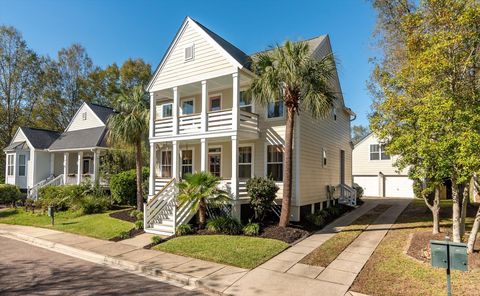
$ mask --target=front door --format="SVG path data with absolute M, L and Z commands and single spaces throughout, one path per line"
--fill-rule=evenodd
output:
M 208 156 L 209 168 L 209 172 L 213 175 L 219 177 L 221 177 L 221 148 L 210 148 L 209 151 Z

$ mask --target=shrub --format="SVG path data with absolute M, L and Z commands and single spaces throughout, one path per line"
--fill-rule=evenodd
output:
M 313 224 L 317 226 L 324 226 L 326 221 L 322 214 L 320 213 L 324 211 L 322 211 L 318 212 L 309 214 L 306 216 L 306 220 Z
M 15 205 L 16 201 L 20 199 L 22 195 L 19 188 L 17 186 L 9 184 L 0 184 L 0 203 L 4 204 L 8 204 Z
M 275 182 L 271 178 L 259 177 L 255 177 L 248 180 L 246 185 L 247 191 L 250 197 L 250 204 L 253 209 L 254 213 L 254 218 L 259 221 L 263 221 L 266 215 L 271 209 L 272 203 L 276 197 L 276 194 L 279 189 Z
M 356 196 L 357 198 L 361 198 L 363 196 L 364 192 L 363 188 L 359 185 L 356 182 L 355 184 L 354 182 L 353 187 L 356 191 Z
M 109 208 L 110 202 L 106 197 L 88 195 L 79 198 L 72 202 L 71 208 L 74 210 L 78 210 L 83 215 L 101 213 L 105 211 Z
M 134 223 L 135 225 L 135 229 L 143 229 L 144 226 L 143 221 L 144 220 L 138 220 Z
M 27 212 L 30 208 L 33 214 L 33 212 L 34 212 L 36 204 L 35 205 L 35 200 L 30 198 L 28 198 L 25 200 L 24 207 L 25 205 L 25 209 Z
M 260 225 L 257 223 L 252 223 L 251 221 L 243 227 L 243 233 L 248 236 L 258 236 L 260 232 Z
M 81 198 L 85 189 L 83 185 L 67 185 L 63 186 L 47 186 L 40 188 L 39 193 L 39 199 L 37 204 L 44 210 L 49 206 L 53 206 L 58 211 L 62 211 L 66 210 L 74 203 Z
M 117 204 L 121 204 L 136 205 L 136 171 L 137 170 L 133 169 L 116 174 L 111 176 L 109 186 L 110 186 L 111 194 L 113 199 Z M 149 169 L 144 167 L 142 173 L 143 181 L 142 179 L 143 185 L 147 183 L 149 175 Z M 146 186 L 141 190 L 145 191 Z
M 229 216 L 220 216 L 215 218 L 214 218 L 207 221 L 207 230 L 214 232 L 232 235 L 234 235 L 238 234 L 242 232 L 242 226 L 240 222 L 234 218 Z
M 192 234 L 194 232 L 190 224 L 185 224 L 177 226 L 175 234 L 178 236 L 182 236 Z
M 143 212 L 138 210 L 132 210 L 129 215 L 131 216 L 129 217 L 135 218 L 137 220 L 143 220 Z
M 118 237 L 121 239 L 126 239 L 130 238 L 130 232 L 128 231 L 124 231 L 120 232 L 120 233 Z
M 159 244 L 163 241 L 163 238 L 159 236 L 153 236 L 151 239 L 152 244 L 158 245 Z

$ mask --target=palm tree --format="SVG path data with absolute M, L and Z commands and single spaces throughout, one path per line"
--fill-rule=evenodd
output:
M 300 115 L 300 111 L 309 112 L 313 118 L 325 117 L 331 112 L 336 96 L 332 86 L 333 79 L 337 77 L 335 63 L 332 53 L 320 59 L 312 58 L 307 42 L 294 42 L 288 41 L 282 46 L 278 45 L 269 51 L 263 52 L 253 58 L 253 70 L 256 75 L 253 80 L 250 90 L 256 103 L 264 106 L 280 97 L 282 98 L 287 112 L 285 138 L 285 156 L 283 172 L 283 195 L 281 215 L 279 226 L 286 227 L 289 222 L 292 188 L 292 145 L 295 115 Z
M 224 204 L 230 200 L 226 191 L 218 189 L 220 179 L 208 172 L 198 172 L 193 174 L 186 174 L 183 180 L 177 184 L 179 190 L 177 198 L 181 206 L 185 204 L 192 203 L 192 212 L 198 212 L 199 216 L 199 226 L 203 229 L 206 223 L 206 215 L 207 205 L 213 206 L 215 207 Z
M 137 210 L 143 210 L 142 177 L 142 142 L 146 137 L 146 133 L 148 129 L 149 112 L 148 107 L 148 98 L 142 86 L 137 86 L 129 90 L 123 91 L 114 101 L 115 112 L 108 120 L 108 141 L 114 144 L 135 149 L 136 158 L 136 174 L 137 196 Z

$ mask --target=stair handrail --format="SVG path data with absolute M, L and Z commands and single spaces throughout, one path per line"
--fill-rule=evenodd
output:
M 176 196 L 175 192 L 168 196 L 163 196 L 167 189 L 174 185 L 175 178 L 173 178 L 146 203 L 144 203 L 144 229 L 148 228 L 154 223 L 158 220 L 162 220 L 165 216 L 165 215 L 169 215 L 172 211 L 175 211 L 176 205 Z
M 150 205 L 153 201 L 157 199 L 160 194 L 169 186 L 170 186 L 171 183 L 175 181 L 175 178 L 173 178 L 165 184 L 164 187 L 161 188 L 147 203 L 147 205 Z
M 51 185 L 56 181 L 57 181 L 59 177 L 62 177 L 62 182 L 63 180 L 63 174 L 60 175 L 55 177 L 54 175 L 51 175 L 45 179 L 37 183 L 28 190 L 28 197 L 36 200 L 37 198 L 38 200 L 38 194 L 40 189 L 46 186 Z M 61 184 L 54 184 L 57 185 L 63 185 Z
M 346 197 L 345 194 L 342 194 L 340 198 L 341 200 L 345 200 L 347 204 L 351 205 L 352 206 L 356 206 L 356 201 L 357 197 L 356 190 L 353 188 L 345 184 L 339 184 L 339 187 L 349 193 Z

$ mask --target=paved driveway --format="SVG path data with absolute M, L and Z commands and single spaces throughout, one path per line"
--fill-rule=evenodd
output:
M 104 266 L 88 262 L 50 251 L 0 236 L 0 295 L 200 295 L 200 294 L 154 280 Z

